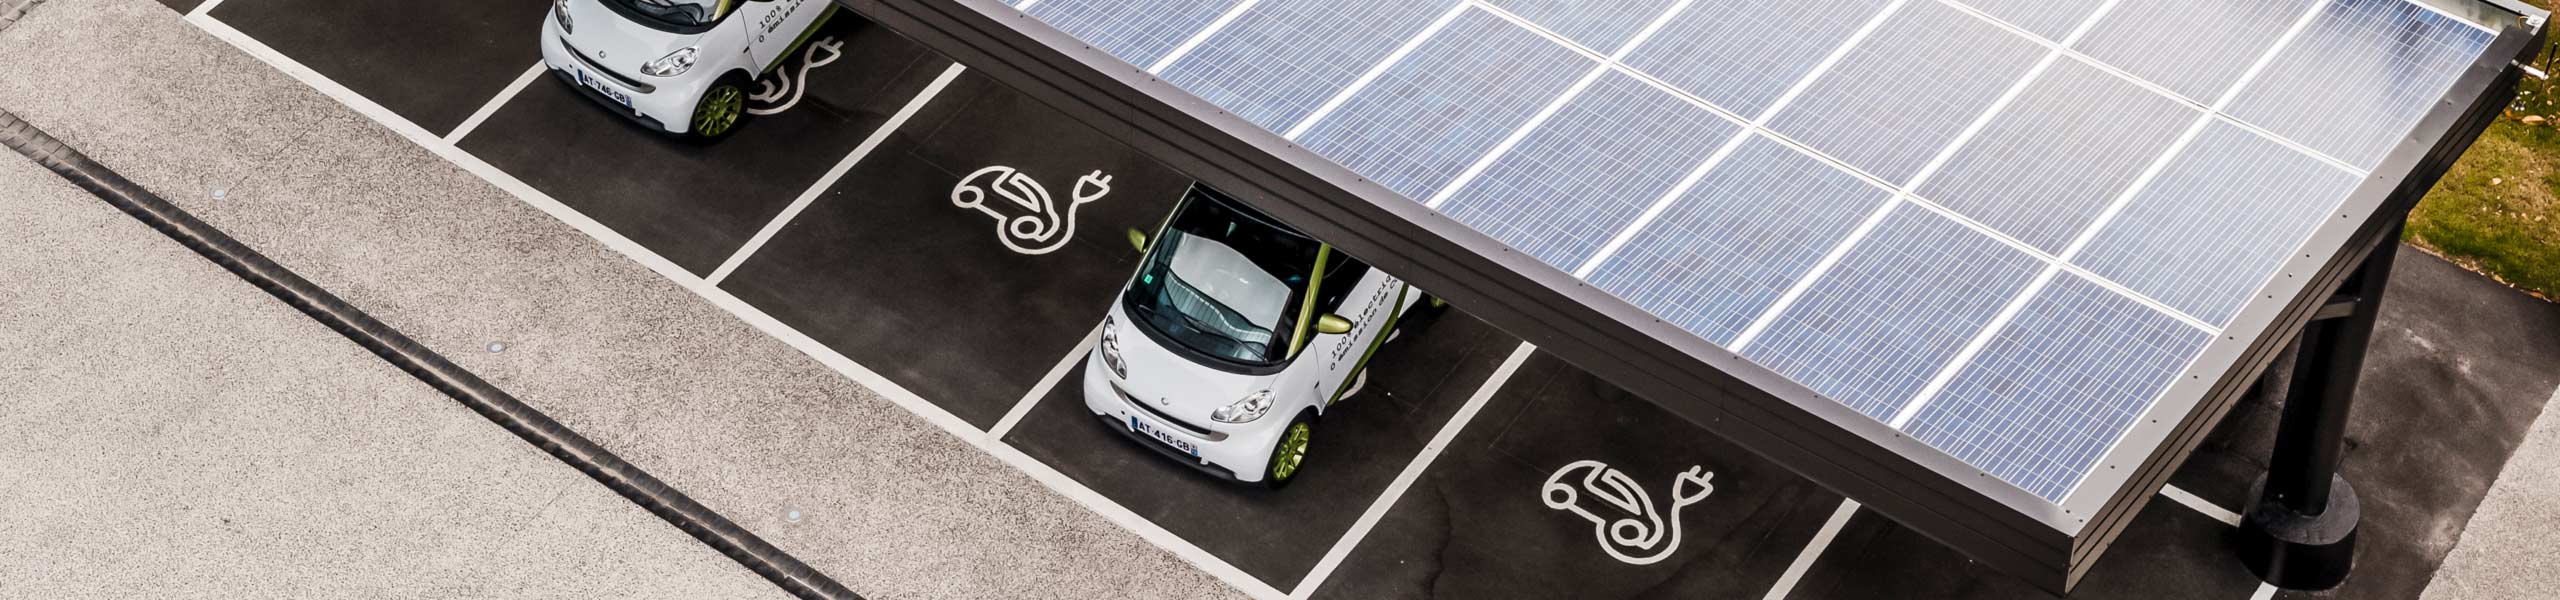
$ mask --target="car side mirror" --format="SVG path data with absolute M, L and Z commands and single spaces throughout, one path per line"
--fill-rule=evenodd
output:
M 1147 235 L 1133 228 L 1126 231 L 1126 235 L 1129 242 L 1138 252 L 1143 253 L 1149 249 Z
M 1318 318 L 1315 324 L 1315 331 L 1322 334 L 1343 334 L 1348 333 L 1353 329 L 1354 323 L 1340 315 L 1327 314 Z

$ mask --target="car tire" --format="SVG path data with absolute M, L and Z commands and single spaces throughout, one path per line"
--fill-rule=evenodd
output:
M 1309 448 L 1315 419 L 1313 411 L 1302 411 L 1283 431 L 1272 452 L 1262 482 L 1269 489 L 1276 490 L 1284 488 L 1303 474 L 1305 457 Z
M 696 103 L 694 113 L 688 117 L 687 139 L 696 143 L 710 143 L 725 139 L 736 131 L 746 116 L 746 86 L 751 82 L 746 77 L 733 73 L 722 77 L 706 88 L 702 97 Z

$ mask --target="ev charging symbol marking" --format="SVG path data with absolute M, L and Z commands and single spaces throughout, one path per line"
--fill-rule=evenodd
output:
M 1626 474 L 1599 461 L 1581 460 L 1557 470 L 1541 487 L 1541 498 L 1548 508 L 1570 512 L 1592 522 L 1595 536 L 1602 550 L 1617 560 L 1632 565 L 1649 565 L 1663 560 L 1678 549 L 1682 536 L 1681 516 L 1685 508 L 1704 500 L 1713 491 L 1712 474 L 1695 465 L 1676 477 L 1672 490 L 1671 506 L 1667 513 L 1657 510 L 1650 496 Z M 1594 514 L 1587 505 L 1594 505 L 1617 516 L 1613 519 Z M 1581 473 L 1578 483 L 1565 483 L 1568 474 Z M 1585 502 L 1586 496 L 1599 502 Z
M 1015 252 L 1027 255 L 1047 254 L 1063 246 L 1073 236 L 1076 213 L 1081 206 L 1098 200 L 1109 193 L 1112 177 L 1097 170 L 1078 179 L 1070 203 L 1061 208 L 1041 184 L 1013 167 L 998 165 L 983 168 L 963 178 L 951 192 L 951 200 L 956 206 L 975 209 L 996 220 L 999 241 Z M 991 194 L 1004 202 L 989 202 Z
M 832 37 L 811 40 L 803 52 L 796 73 L 788 67 L 775 70 L 771 80 L 759 80 L 759 91 L 749 96 L 748 100 L 763 106 L 750 105 L 746 110 L 748 114 L 761 116 L 777 114 L 791 110 L 804 96 L 808 85 L 807 76 L 810 70 L 833 63 L 841 58 L 842 42 Z M 823 50 L 825 57 L 818 56 Z

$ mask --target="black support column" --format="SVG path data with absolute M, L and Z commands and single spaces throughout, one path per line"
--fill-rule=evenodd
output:
M 2286 589 L 2317 590 L 2334 588 L 2350 574 L 2361 508 L 2353 487 L 2338 473 L 2351 406 L 2398 247 L 2400 224 L 2393 224 L 2358 269 L 2302 330 L 2272 454 L 2257 501 L 2246 511 L 2242 525 L 2233 535 L 2240 559 L 2264 581 Z

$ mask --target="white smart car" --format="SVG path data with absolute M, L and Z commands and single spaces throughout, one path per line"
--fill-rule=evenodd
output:
M 746 111 L 749 84 L 778 65 L 837 9 L 830 0 L 556 0 L 544 24 L 541 45 L 546 66 L 557 76 L 623 115 L 670 134 L 708 141 L 728 136 Z
M 1281 487 L 1299 475 L 1318 419 L 1337 402 L 1357 391 L 1367 362 L 1424 295 L 1407 284 L 1203 186 L 1194 186 L 1153 240 L 1133 231 L 1130 238 L 1146 255 L 1104 320 L 1100 344 L 1087 361 L 1082 392 L 1087 409 L 1115 429 L 1188 465 L 1234 480 Z

